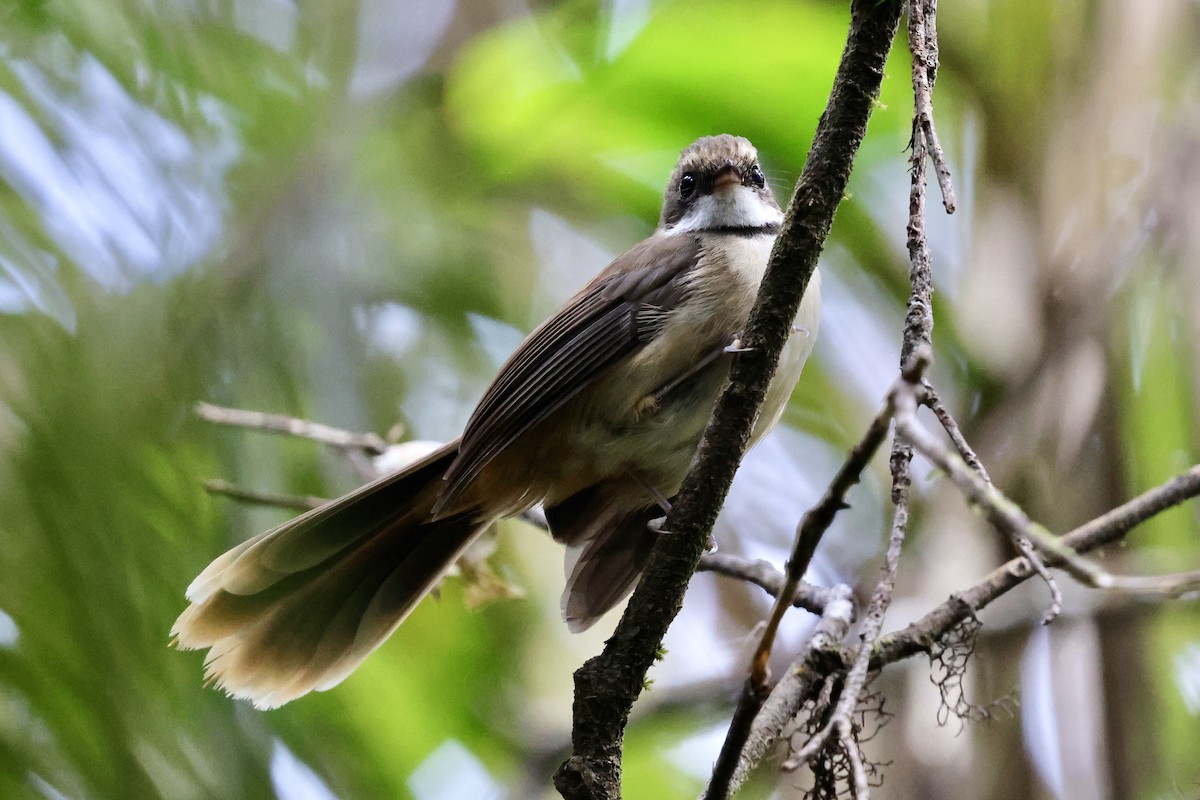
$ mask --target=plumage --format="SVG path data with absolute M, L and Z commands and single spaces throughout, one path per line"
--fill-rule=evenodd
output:
M 465 429 L 459 454 L 445 476 L 446 483 L 435 512 L 454 507 L 462 490 L 495 455 L 523 433 L 568 402 L 606 370 L 649 342 L 662 329 L 664 308 L 679 304 L 686 292 L 686 275 L 694 268 L 701 250 L 698 236 L 677 242 L 661 238 L 646 240 L 619 257 L 530 336 L 504 366 L 475 409 Z
M 180 648 L 207 648 L 207 676 L 231 694 L 267 707 L 337 684 L 383 642 L 467 547 L 494 520 L 543 502 L 552 537 L 568 546 L 562 610 L 571 630 L 583 630 L 628 594 L 642 572 L 657 535 L 652 523 L 679 489 L 731 360 L 725 351 L 746 324 L 782 216 L 749 142 L 732 136 L 704 137 L 683 152 L 667 190 L 659 226 L 653 235 L 619 257 L 527 338 L 501 369 L 469 420 L 463 436 L 410 466 L 237 546 L 213 562 L 187 589 L 189 604 L 172 628 Z M 819 319 L 819 277 L 815 272 L 753 434 L 755 441 L 778 419 L 813 345 Z

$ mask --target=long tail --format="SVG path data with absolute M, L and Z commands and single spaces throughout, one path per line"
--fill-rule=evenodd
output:
M 432 508 L 444 473 L 458 452 L 456 441 L 412 465 L 249 540 L 216 559 L 186 590 L 190 604 L 172 627 L 176 645 L 184 649 L 210 648 L 205 662 L 207 678 L 235 697 L 251 699 L 257 707 L 273 708 L 310 691 L 328 689 L 340 682 L 386 639 L 488 523 L 471 512 L 431 521 Z

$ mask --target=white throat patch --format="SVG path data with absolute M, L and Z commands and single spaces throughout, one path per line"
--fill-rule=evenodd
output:
M 687 213 L 669 232 L 678 233 L 725 227 L 747 227 L 756 228 L 771 224 L 781 224 L 784 216 L 780 210 L 767 204 L 750 188 L 739 185 L 727 190 L 697 198 Z

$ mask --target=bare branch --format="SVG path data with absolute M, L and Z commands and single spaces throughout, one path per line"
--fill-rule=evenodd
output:
M 711 572 L 752 584 L 761 588 L 773 597 L 778 597 L 785 584 L 785 577 L 768 562 L 761 560 L 751 560 L 718 552 L 705 554 L 701 559 L 696 572 Z M 794 590 L 790 604 L 818 615 L 822 612 L 830 597 L 830 589 L 802 582 Z
M 855 800 L 869 800 L 869 785 L 867 775 L 860 755 L 858 746 L 850 729 L 850 722 L 841 719 L 839 726 L 839 745 L 845 753 L 850 764 L 853 783 Z
M 892 499 L 894 506 L 890 537 L 879 579 L 874 591 L 860 632 L 860 643 L 850 670 L 845 679 L 836 709 L 823 729 L 816 735 L 789 761 L 789 765 L 798 765 L 809 760 L 827 746 L 829 737 L 836 733 L 842 738 L 848 727 L 869 673 L 870 657 L 882 629 L 883 622 L 893 594 L 902 546 L 906 535 L 908 520 L 909 465 L 911 461 L 911 450 L 898 438 L 894 442 L 891 463 L 893 480 Z M 920 380 L 920 372 L 927 361 L 925 347 L 917 350 L 904 376 L 894 384 L 890 397 L 889 408 L 896 403 L 911 379 Z
M 899 391 L 895 397 L 897 431 L 905 437 L 915 449 L 948 474 L 970 502 L 979 505 L 991 523 L 1009 538 L 1047 584 L 1051 593 L 1051 605 L 1042 621 L 1049 622 L 1061 611 L 1061 592 L 1038 555 L 1053 546 L 1042 542 L 1051 536 L 1046 531 L 1039 532 L 1020 508 L 1002 495 L 995 487 L 922 427 L 916 419 L 916 385 L 910 385 L 907 391 Z M 1078 566 L 1077 573 L 1086 574 L 1086 567 Z
M 788 600 L 796 591 L 822 537 L 832 523 L 837 513 L 847 507 L 846 496 L 851 487 L 858 483 L 863 472 L 885 438 L 890 427 L 891 415 L 890 403 L 885 403 L 873 419 L 862 439 L 853 447 L 818 503 L 804 514 L 798 526 L 792 552 L 786 566 L 786 581 L 767 621 L 758 647 L 751 663 L 750 676 L 752 684 L 758 689 L 764 688 L 768 682 L 767 663 L 780 622 L 790 604 Z
M 873 593 L 860 634 L 860 643 L 842 687 L 837 706 L 827 722 L 799 751 L 784 764 L 783 769 L 794 769 L 810 760 L 828 746 L 830 738 L 836 734 L 840 741 L 846 739 L 852 728 L 852 717 L 869 674 L 871 656 L 893 594 L 902 546 L 906 535 L 908 520 L 909 465 L 911 461 L 911 451 L 906 443 L 897 438 L 894 443 L 891 459 L 893 481 L 892 498 L 894 509 L 889 542 L 879 580 Z M 921 381 L 929 361 L 928 346 L 922 345 L 914 350 L 914 355 L 891 390 L 886 408 L 891 409 L 905 393 L 912 399 L 912 383 Z
M 1033 571 L 1042 579 L 1050 593 L 1050 602 L 1041 619 L 1041 624 L 1046 625 L 1051 623 L 1062 613 L 1063 605 L 1063 598 L 1061 590 L 1042 557 L 1035 550 L 1032 543 L 1027 536 L 1020 535 L 1014 535 L 1011 540 L 1018 551 L 1030 565 Z
M 1108 582 L 1106 586 L 1098 587 L 1135 594 L 1158 595 L 1175 598 L 1184 594 L 1200 590 L 1200 569 L 1186 572 L 1145 576 L 1129 576 L 1108 574 Z
M 1131 577 L 1113 575 L 1095 563 L 1083 557 L 1060 538 L 1030 519 L 1021 508 L 966 465 L 963 459 L 946 447 L 916 422 L 915 387 L 911 394 L 898 396 L 896 408 L 896 428 L 927 458 L 946 473 L 970 502 L 978 506 L 995 528 L 1009 536 L 1030 560 L 1029 545 L 1046 558 L 1064 569 L 1083 584 L 1096 588 L 1176 596 L 1200 586 L 1200 570 L 1167 576 Z M 1061 606 L 1060 597 L 1056 595 L 1055 605 Z
M 925 182 L 927 157 L 932 149 L 947 211 L 952 213 L 955 203 L 944 158 L 933 127 L 931 92 L 937 69 L 936 31 L 933 27 L 934 0 L 909 0 L 909 47 L 913 57 L 914 117 L 912 144 L 912 167 L 907 244 L 910 257 L 910 292 L 901 353 L 902 379 L 893 386 L 887 406 L 894 412 L 899 401 L 912 395 L 904 390 L 922 379 L 929 360 L 933 323 L 931 257 L 925 233 Z M 871 656 L 893 594 L 897 570 L 908 523 L 908 502 L 912 449 L 898 426 L 891 454 L 893 517 L 889 541 L 879 580 L 873 592 L 860 635 L 860 643 L 834 712 L 825 726 L 788 763 L 792 765 L 803 764 L 827 746 L 829 737 L 835 733 L 850 762 L 855 796 L 863 800 L 870 794 L 865 772 L 852 736 L 852 716 L 868 676 Z
M 914 93 L 913 155 L 914 163 L 919 159 L 923 163 L 927 156 L 932 159 L 946 212 L 951 215 L 956 210 L 956 200 L 946 159 L 937 134 L 933 118 L 932 93 L 938 66 L 938 48 L 936 30 L 936 0 L 909 0 L 909 46 L 912 57 L 912 78 Z
M 967 590 L 956 594 L 920 619 L 899 631 L 887 634 L 877 644 L 871 661 L 874 669 L 916 654 L 928 652 L 933 643 L 955 627 L 1033 575 L 1033 571 L 1024 558 L 1016 558 L 992 571 L 987 577 Z M 1061 537 L 1061 545 L 1078 553 L 1086 553 L 1119 540 L 1137 525 L 1172 507 L 1200 495 L 1200 465 L 1196 465 L 1186 472 L 1095 519 L 1088 522 Z M 1046 561 L 1051 567 L 1058 564 L 1055 555 L 1048 555 Z
M 723 798 L 751 729 L 751 723 L 766 698 L 769 679 L 767 666 L 778 628 L 786 611 L 793 603 L 788 599 L 794 597 L 817 546 L 838 512 L 847 507 L 845 498 L 850 488 L 856 484 L 888 432 L 891 418 L 891 403 L 885 403 L 873 419 L 865 435 L 851 450 L 818 503 L 804 514 L 798 526 L 782 587 L 776 594 L 776 601 L 764 625 L 758 646 L 751 660 L 748 677 L 710 781 L 709 797 Z
M 966 463 L 979 474 L 986 482 L 991 483 L 990 476 L 982 463 L 963 435 L 957 422 L 942 402 L 938 394 L 928 380 L 923 381 L 921 403 L 931 410 Z
M 827 676 L 839 669 L 844 659 L 839 645 L 847 635 L 853 616 L 852 590 L 847 586 L 839 584 L 830 590 L 830 597 L 816 630 L 802 653 L 789 667 L 769 695 L 754 719 L 744 745 L 726 780 L 716 771 L 704 796 L 705 800 L 715 800 L 735 793 L 766 755 L 808 699 L 814 696 L 827 681 Z M 728 781 L 723 795 L 717 780 Z
M 218 406 L 200 401 L 195 407 L 195 413 L 202 419 L 211 423 L 288 435 L 307 439 L 343 450 L 357 450 L 372 455 L 381 455 L 387 448 L 387 443 L 374 433 L 356 433 L 285 415 L 245 410 Z
M 903 398 L 913 398 L 910 387 L 922 379 L 929 360 L 933 326 L 932 305 L 932 260 L 925 232 L 925 183 L 927 158 L 932 151 L 947 211 L 952 213 L 955 203 L 948 170 L 933 127 L 931 91 L 937 68 L 936 30 L 933 26 L 935 0 L 909 0 L 909 45 L 913 55 L 914 116 L 912 143 L 912 165 L 907 242 L 910 259 L 910 292 L 901 351 L 902 379 L 893 386 L 888 405 L 892 412 Z M 908 497 L 912 449 L 898 426 L 891 456 L 893 519 L 885 560 L 860 633 L 860 644 L 831 719 L 788 763 L 793 765 L 806 762 L 827 746 L 829 737 L 836 733 L 850 760 L 856 797 L 865 798 L 869 791 L 861 761 L 849 733 L 853 727 L 851 718 L 868 675 L 871 657 L 893 594 L 900 555 L 908 524 Z
M 308 511 L 326 503 L 328 499 L 312 496 L 298 496 L 270 494 L 242 488 L 221 479 L 212 479 L 204 482 L 204 488 L 209 493 L 226 497 L 244 503 L 262 505 L 300 511 Z

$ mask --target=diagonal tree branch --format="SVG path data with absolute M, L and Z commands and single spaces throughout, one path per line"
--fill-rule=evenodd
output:
M 877 98 L 885 62 L 897 29 L 902 3 L 897 0 L 853 0 L 847 42 L 828 103 L 817 130 L 810 154 L 790 204 L 743 341 L 750 350 L 738 357 L 665 528 L 673 534 L 660 536 L 645 574 L 604 651 L 584 664 L 575 674 L 573 753 L 555 774 L 555 786 L 567 800 L 621 797 L 621 747 L 630 709 L 640 693 L 670 622 L 674 619 L 745 447 L 756 414 L 850 177 L 851 166 Z
M 737 791 L 795 718 L 808 698 L 820 690 L 827 680 L 841 671 L 845 658 L 840 646 L 849 631 L 854 609 L 851 589 L 843 584 L 830 589 L 830 599 L 812 636 L 801 653 L 786 670 L 750 723 L 748 732 L 727 777 L 719 777 L 717 769 L 701 800 L 713 800 L 717 797 L 731 795 Z M 723 787 L 714 784 L 720 778 Z
M 821 539 L 840 510 L 847 507 L 845 499 L 848 492 L 856 483 L 889 432 L 892 414 L 890 397 L 872 421 L 863 437 L 852 449 L 818 503 L 803 515 L 794 540 L 793 549 L 786 566 L 786 578 L 766 621 L 728 733 L 722 747 L 705 795 L 706 800 L 720 800 L 730 794 L 733 777 L 742 760 L 741 754 L 752 731 L 754 720 L 767 698 L 769 677 L 767 664 L 779 625 L 786 610 L 792 605 L 788 599 L 794 595 Z
M 957 422 L 942 402 L 939 395 L 927 379 L 923 384 L 923 395 L 920 402 L 931 410 L 949 437 L 962 458 L 986 483 L 991 483 L 991 478 L 977 455 L 965 439 Z
M 306 511 L 314 509 L 328 502 L 327 498 L 311 496 L 295 496 L 267 493 L 243 488 L 222 479 L 211 479 L 204 482 L 204 489 L 211 494 L 224 496 L 239 502 L 255 505 L 261 505 L 297 511 Z
M 962 458 L 921 427 L 916 420 L 916 387 L 910 386 L 908 392 L 900 395 L 896 404 L 896 430 L 906 437 L 919 452 L 947 474 L 967 500 L 977 507 L 994 527 L 1007 535 L 1015 542 L 1026 544 L 1020 551 L 1036 570 L 1040 563 L 1032 553 L 1049 558 L 1083 584 L 1095 588 L 1174 596 L 1200 588 L 1200 574 L 1195 571 L 1169 575 L 1147 576 L 1123 576 L 1110 574 L 1098 564 L 1085 558 L 1043 526 L 1032 521 L 1020 506 L 1007 497 L 968 466 Z M 1061 601 L 1056 598 L 1052 612 L 1042 623 L 1049 622 L 1061 609 Z
M 792 553 L 786 564 L 786 580 L 783 590 L 777 597 L 751 665 L 750 681 L 756 694 L 764 690 L 769 679 L 767 663 L 779 625 L 785 612 L 790 606 L 789 598 L 795 593 L 822 537 L 831 525 L 837 513 L 847 507 L 846 495 L 857 482 L 889 432 L 892 414 L 890 401 L 878 411 L 861 440 L 854 446 L 817 505 L 804 514 L 797 529 Z
M 944 603 L 903 629 L 881 637 L 875 646 L 871 664 L 876 669 L 893 662 L 921 653 L 927 653 L 933 644 L 951 630 L 1035 574 L 1025 558 L 1016 558 L 998 567 L 976 585 L 953 595 Z M 1063 545 L 1080 554 L 1088 552 L 1120 540 L 1134 527 L 1167 509 L 1200 495 L 1200 464 L 1157 487 L 1065 534 L 1061 539 Z M 1057 566 L 1057 559 L 1051 555 L 1046 558 L 1047 565 Z
M 768 562 L 761 560 L 753 560 L 715 551 L 702 556 L 696 572 L 711 572 L 758 586 L 770 595 L 777 598 L 785 590 L 786 577 Z M 821 614 L 830 599 L 831 591 L 826 588 L 801 582 L 795 588 L 790 599 L 790 604 L 816 614 Z
M 907 246 L 910 257 L 910 292 L 901 348 L 902 378 L 894 384 L 887 405 L 898 414 L 903 403 L 916 407 L 915 387 L 923 381 L 925 370 L 932 358 L 933 292 L 932 257 L 925 231 L 926 215 L 925 184 L 929 160 L 934 161 L 947 213 L 953 213 L 955 203 L 948 170 L 933 128 L 931 95 L 937 69 L 936 0 L 908 0 L 908 41 L 912 59 L 912 80 L 914 96 L 910 195 Z M 897 426 L 890 459 L 892 483 L 893 520 L 884 562 L 860 631 L 860 640 L 835 708 L 826 725 L 787 763 L 801 765 L 830 746 L 842 750 L 850 767 L 849 782 L 856 800 L 867 800 L 869 789 L 852 719 L 870 671 L 870 658 L 892 599 L 901 553 L 909 522 L 909 494 L 913 445 L 909 432 Z
M 357 433 L 286 415 L 219 406 L 205 402 L 198 402 L 194 409 L 197 416 L 210 423 L 243 428 L 304 438 L 338 449 L 349 451 L 358 450 L 372 456 L 381 455 L 387 448 L 387 443 L 375 433 Z

